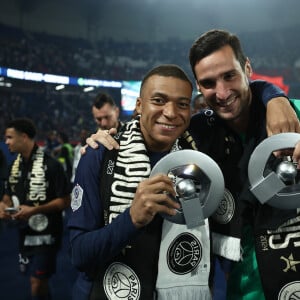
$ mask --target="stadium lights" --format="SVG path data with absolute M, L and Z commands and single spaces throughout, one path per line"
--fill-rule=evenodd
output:
M 95 88 L 91 86 L 89 87 L 87 87 L 83 89 L 83 92 L 89 92 L 94 90 Z
M 0 86 L 2 86 L 10 88 L 12 87 L 12 83 L 8 82 L 0 81 Z
M 99 87 L 122 88 L 122 81 L 115 81 L 95 79 L 85 78 L 79 77 L 81 78 L 51 74 L 47 74 L 20 70 L 9 68 L 5 68 L 0 66 L 0 76 L 4 76 L 4 77 L 16 79 L 50 83 L 64 85 L 89 86 Z
M 55 88 L 55 90 L 58 90 L 56 91 L 61 90 L 65 88 L 65 85 L 61 84 L 63 85 L 57 85 Z

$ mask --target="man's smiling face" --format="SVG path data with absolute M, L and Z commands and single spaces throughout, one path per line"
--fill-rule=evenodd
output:
M 145 140 L 147 148 L 152 151 L 157 151 L 161 152 L 170 150 L 175 141 L 185 130 L 189 125 L 191 113 L 190 107 L 190 103 L 192 95 L 192 88 L 189 82 L 170 76 L 168 77 L 156 75 L 152 75 L 145 83 L 143 89 L 142 87 L 141 96 L 137 99 L 136 110 L 141 116 L 140 122 L 141 130 Z

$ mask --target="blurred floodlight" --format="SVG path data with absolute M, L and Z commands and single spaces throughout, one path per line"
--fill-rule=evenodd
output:
M 65 88 L 65 85 L 57 85 L 55 88 L 55 90 L 61 90 Z
M 84 87 L 83 92 L 89 92 L 94 90 L 96 88 L 92 86 L 90 86 L 85 88 Z

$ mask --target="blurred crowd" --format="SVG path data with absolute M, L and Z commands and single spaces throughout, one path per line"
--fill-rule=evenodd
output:
M 0 24 L 0 66 L 9 67 L 39 72 L 66 75 L 113 80 L 140 80 L 147 70 L 160 63 L 176 63 L 190 73 L 187 56 L 189 47 L 193 41 L 188 39 L 184 41 L 173 38 L 160 42 L 146 41 L 148 42 L 117 41 L 109 38 L 93 43 L 83 39 L 68 38 L 41 33 L 26 32 L 19 29 Z M 299 50 L 300 42 L 297 36 L 297 28 L 291 28 L 274 31 L 248 32 L 238 34 L 245 47 L 245 51 L 251 59 L 253 66 L 257 72 L 263 72 L 267 75 L 279 74 L 285 76 L 289 80 L 295 80 L 294 68 L 300 58 Z
M 40 144 L 44 144 L 47 139 L 49 134 L 53 131 L 66 133 L 73 144 L 77 143 L 79 139 L 79 133 L 82 128 L 87 128 L 92 131 L 96 128 L 91 113 L 91 103 L 86 94 L 80 93 L 74 97 L 74 95 L 64 95 L 52 92 L 40 88 L 38 92 L 21 92 L 1 91 L 0 113 L 1 115 L 0 122 L 1 134 L 1 138 L 3 138 L 4 130 L 7 122 L 13 119 L 26 116 L 34 120 L 38 129 L 37 140 Z
M 188 39 L 184 41 L 172 38 L 162 42 L 145 42 L 119 41 L 107 38 L 93 44 L 87 40 L 56 36 L 43 33 L 35 33 L 0 24 L 0 66 L 38 72 L 110 80 L 141 80 L 146 71 L 160 63 L 174 63 L 179 65 L 193 78 L 188 61 L 188 50 L 193 41 Z M 6 121 L 16 117 L 25 116 L 32 118 L 36 123 L 39 130 L 38 140 L 44 141 L 51 130 L 66 131 L 71 141 L 78 139 L 80 128 L 87 128 L 92 131 L 94 125 L 91 115 L 91 97 L 81 92 L 75 94 L 55 93 L 46 86 L 32 87 L 26 90 L 12 91 L 1 89 L 0 94 L 1 98 L 0 107 L 1 118 L 0 122 L 1 134 Z M 298 83 L 300 79 L 300 54 L 297 50 L 300 46 L 300 40 L 295 38 L 298 29 L 289 28 L 274 32 L 268 31 L 241 33 L 240 38 L 251 61 L 255 72 L 272 76 L 283 76 L 286 84 L 289 84 L 294 97 L 300 98 L 300 88 Z M 118 103 L 121 99 L 115 99 Z

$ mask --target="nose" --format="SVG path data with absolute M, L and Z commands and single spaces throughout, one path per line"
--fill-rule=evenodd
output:
M 103 118 L 100 122 L 99 120 L 99 123 L 100 127 L 104 129 L 109 129 L 107 128 L 108 126 L 108 121 L 107 120 Z
M 177 108 L 176 103 L 169 101 L 171 102 L 166 103 L 164 107 L 163 113 L 167 118 L 172 119 L 177 117 Z
M 229 90 L 227 83 L 222 80 L 218 80 L 216 84 L 216 96 L 218 100 L 226 100 L 230 95 L 230 88 Z

